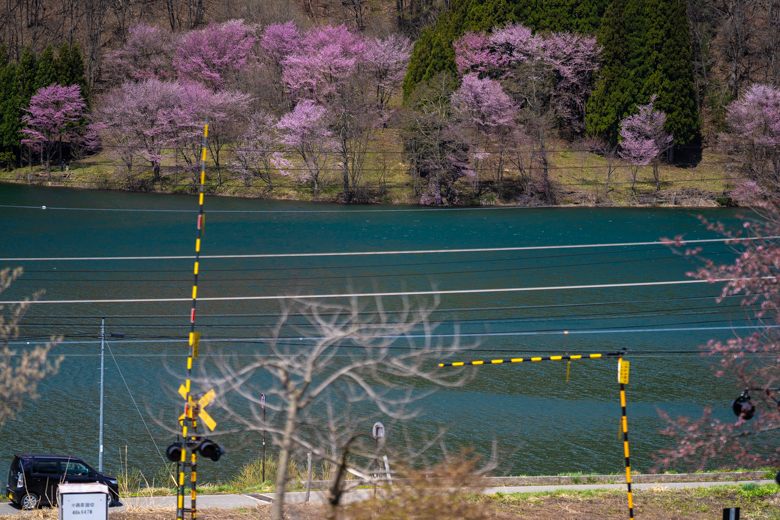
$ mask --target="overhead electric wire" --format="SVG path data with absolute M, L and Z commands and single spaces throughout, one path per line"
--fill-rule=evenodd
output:
M 471 289 L 418 291 L 324 294 L 248 296 L 202 297 L 200 301 L 264 301 L 298 299 L 326 299 L 395 297 L 470 294 L 485 294 L 575 290 L 639 287 L 651 287 L 708 283 L 709 284 L 736 281 L 740 279 L 730 278 L 726 279 L 700 280 L 684 280 L 583 285 L 551 286 Z M 14 305 L 23 304 L 34 305 L 57 304 L 75 304 L 158 303 L 187 302 L 190 298 L 149 298 L 145 299 L 126 298 L 116 299 L 40 300 L 0 301 L 0 305 Z
M 761 325 L 757 324 L 704 327 L 689 327 L 693 325 L 723 323 L 725 319 L 716 319 L 664 324 L 630 325 L 605 329 L 597 327 L 573 329 L 545 328 L 526 330 L 504 331 L 465 332 L 418 334 L 410 334 L 394 336 L 380 336 L 384 338 L 438 338 L 524 336 L 551 335 L 606 334 L 660 332 L 680 332 L 720 330 L 759 330 L 780 328 L 780 325 Z M 311 337 L 306 337 L 297 334 L 280 338 L 264 337 L 201 338 L 201 342 L 244 342 L 249 343 L 261 341 L 307 342 L 316 341 L 323 338 Z M 156 342 L 165 343 L 183 341 L 179 336 L 165 335 L 143 336 L 136 340 L 125 339 L 123 343 L 140 343 Z M 48 340 L 51 336 L 42 336 L 18 338 L 9 344 L 22 344 L 32 341 Z M 92 344 L 100 341 L 90 341 L 80 342 L 61 342 L 57 344 Z M 94 333 L 84 333 L 83 338 L 95 338 Z M 738 321 L 749 321 L 748 317 Z M 686 327 L 673 327 L 680 324 Z
M 669 245 L 662 241 L 643 242 L 609 243 L 562 245 L 479 248 L 379 251 L 305 253 L 254 254 L 234 255 L 201 255 L 201 259 L 287 258 L 337 257 L 358 256 L 392 256 L 396 255 L 474 253 L 522 251 L 534 251 L 599 248 L 662 245 Z M 181 256 L 150 256 L 82 257 L 10 257 L 0 258 L 0 261 L 12 262 L 29 261 L 113 261 L 136 260 L 190 260 L 195 258 L 191 254 Z M 683 240 L 683 245 L 714 243 L 737 243 L 745 241 L 774 240 L 780 236 L 763 237 L 727 238 Z
M 660 302 L 686 301 L 697 300 L 714 300 L 722 296 L 719 294 L 684 297 L 676 297 L 634 300 L 619 300 L 558 304 L 546 304 L 511 306 L 440 308 L 432 309 L 426 312 L 432 313 L 451 312 L 469 312 L 536 309 L 547 308 L 561 308 L 638 304 Z M 37 319 L 66 318 L 93 319 L 141 319 L 164 318 L 181 318 L 187 314 L 136 314 L 114 315 L 101 314 L 97 315 L 61 315 L 57 314 L 45 315 L 32 315 L 28 313 L 24 320 Z M 279 317 L 279 312 L 265 313 L 209 313 L 203 312 L 200 317 L 221 318 L 252 317 Z M 736 298 L 745 298 L 745 295 L 725 295 L 723 299 Z M 359 311 L 357 315 L 371 315 L 376 311 Z M 303 313 L 291 313 L 287 316 L 307 316 Z M 332 316 L 335 314 L 325 312 L 320 316 Z M 780 295 L 780 293 L 767 293 L 768 296 Z
M 261 272 L 270 271 L 274 272 L 285 271 L 350 269 L 367 269 L 383 267 L 426 266 L 461 264 L 470 264 L 526 261 L 562 258 L 608 255 L 621 255 L 656 251 L 659 246 L 624 251 L 599 251 L 584 253 L 560 254 L 540 256 L 500 258 L 496 259 L 482 258 L 467 260 L 457 260 L 377 264 L 321 266 L 305 266 L 297 267 L 285 266 L 258 268 L 247 268 L 239 267 L 235 268 L 209 269 L 209 272 Z M 146 273 L 182 273 L 181 269 L 125 269 L 117 270 L 95 269 L 24 269 L 24 274 L 31 273 L 62 274 L 72 273 L 109 274 Z M 732 250 L 708 252 L 707 255 L 738 254 Z M 38 279 L 25 276 L 19 280 L 26 281 L 45 281 L 49 279 Z M 636 261 L 649 259 L 645 258 Z M 153 281 L 159 279 L 149 279 Z
M 674 317 L 678 316 L 732 314 L 732 309 L 740 309 L 746 312 L 759 310 L 759 308 L 748 308 L 739 304 L 718 306 L 714 308 L 692 307 L 658 310 L 654 309 L 630 312 L 587 314 L 566 314 L 535 316 L 488 318 L 451 319 L 434 322 L 438 326 L 449 324 L 471 324 L 545 321 L 554 320 L 583 320 L 605 319 L 610 320 L 655 317 Z M 267 322 L 203 324 L 203 327 L 211 329 L 249 329 L 266 327 L 274 325 L 278 321 L 265 321 Z M 121 327 L 125 330 L 144 329 L 173 329 L 185 327 L 188 325 L 176 324 L 122 324 Z M 20 328 L 25 331 L 31 328 L 80 327 L 90 327 L 90 324 L 78 323 L 47 323 L 24 324 Z M 308 323 L 295 323 L 297 329 L 306 327 Z M 65 334 L 58 331 L 58 335 Z
M 652 261 L 666 261 L 681 260 L 680 256 L 668 255 L 654 257 L 569 264 L 511 267 L 507 268 L 452 271 L 390 273 L 354 275 L 342 275 L 295 277 L 295 287 L 314 286 L 319 284 L 305 284 L 297 283 L 298 280 L 320 280 L 345 279 L 383 278 L 435 276 L 507 272 L 530 270 L 546 270 L 575 267 L 597 266 Z M 115 283 L 150 282 L 189 282 L 183 279 L 94 279 L 51 279 L 25 279 L 25 281 L 42 281 L 54 283 L 67 283 L 78 282 L 101 283 L 111 282 Z M 215 283 L 230 285 L 234 282 L 262 282 L 266 285 L 289 285 L 292 280 L 285 278 L 215 278 L 202 277 L 199 283 Z M 709 255 L 727 254 L 731 252 L 722 252 Z

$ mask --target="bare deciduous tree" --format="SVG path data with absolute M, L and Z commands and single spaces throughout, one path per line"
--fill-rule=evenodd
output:
M 420 415 L 419 400 L 438 388 L 461 386 L 468 376 L 457 370 L 438 368 L 437 363 L 462 350 L 456 334 L 449 342 L 431 337 L 435 327 L 428 319 L 433 308 L 421 303 L 414 305 L 404 298 L 399 310 L 387 310 L 383 301 L 377 298 L 371 306 L 353 297 L 347 305 L 326 304 L 303 299 L 291 299 L 283 303 L 278 321 L 252 361 L 223 359 L 216 373 L 206 373 L 198 384 L 216 388 L 223 410 L 241 431 L 266 431 L 279 451 L 276 496 L 272 509 L 272 519 L 283 519 L 284 492 L 288 479 L 288 461 L 297 452 L 308 452 L 337 468 L 331 488 L 331 504 L 334 510 L 339 507 L 344 472 L 349 471 L 365 479 L 377 457 L 373 439 L 367 438 L 373 422 L 379 419 L 399 424 Z M 438 439 L 417 440 L 414 447 L 398 451 L 413 456 L 436 444 Z M 264 421 L 260 406 L 261 392 L 267 397 L 268 420 Z
M 48 359 L 48 354 L 58 339 L 53 337 L 50 342 L 45 345 L 19 351 L 13 350 L 7 344 L 18 336 L 19 324 L 30 304 L 24 303 L 9 308 L 7 313 L 0 314 L 0 428 L 21 410 L 26 399 L 35 399 L 37 386 L 41 380 L 56 373 L 62 358 L 52 361 Z M 0 294 L 8 288 L 22 273 L 22 268 L 12 270 L 8 269 L 0 270 Z M 36 293 L 32 299 L 37 299 L 41 293 Z M 0 311 L 5 310 L 0 304 Z

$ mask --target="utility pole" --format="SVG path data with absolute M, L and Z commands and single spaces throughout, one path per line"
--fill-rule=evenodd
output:
M 105 336 L 105 319 L 101 318 L 101 345 L 100 390 L 99 435 L 99 455 L 98 470 L 101 474 L 103 470 L 103 453 L 104 449 L 103 440 L 104 401 L 104 358 Z

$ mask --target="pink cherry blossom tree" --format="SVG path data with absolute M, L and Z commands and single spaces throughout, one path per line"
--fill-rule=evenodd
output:
M 500 28 L 496 28 L 490 36 L 468 32 L 455 42 L 456 63 L 460 74 L 474 72 L 503 82 L 518 104 L 529 98 L 540 98 L 539 94 L 533 91 L 541 85 L 545 90 L 542 96 L 545 106 L 551 110 L 553 118 L 569 131 L 580 134 L 584 128 L 584 108 L 592 87 L 594 71 L 598 68 L 600 50 L 593 37 L 564 32 L 560 33 L 553 32 L 543 36 L 522 25 L 512 23 Z M 529 73 L 533 80 L 529 82 Z
M 724 402 L 721 408 L 735 411 L 731 421 L 718 419 L 711 409 L 705 409 L 701 418 L 678 417 L 674 419 L 665 413 L 661 414 L 669 425 L 661 432 L 670 438 L 674 445 L 661 451 L 655 456 L 658 469 L 687 468 L 696 471 L 715 467 L 730 468 L 749 468 L 778 467 L 780 463 L 780 445 L 776 442 L 780 429 L 780 328 L 780 279 L 775 274 L 780 263 L 780 244 L 776 238 L 780 233 L 780 200 L 763 192 L 753 181 L 740 184 L 732 194 L 742 205 L 751 206 L 758 211 L 752 218 L 743 218 L 741 229 L 729 229 L 721 223 L 705 221 L 709 229 L 720 233 L 731 240 L 726 243 L 740 254 L 732 263 L 720 264 L 705 258 L 699 269 L 688 274 L 693 278 L 714 283 L 719 280 L 725 280 L 718 303 L 729 297 L 740 297 L 742 305 L 756 326 L 756 330 L 735 337 L 725 342 L 712 340 L 700 347 L 703 354 L 711 360 L 715 384 L 733 387 L 735 399 L 747 390 L 747 396 L 736 403 Z M 686 247 L 684 240 L 679 237 L 668 243 L 687 257 L 700 257 L 701 249 Z
M 23 109 L 27 114 L 21 118 L 25 126 L 21 133 L 25 136 L 21 143 L 41 153 L 45 161 L 47 175 L 50 179 L 50 162 L 55 152 L 59 151 L 61 155 L 63 141 L 79 139 L 78 127 L 85 124 L 85 103 L 81 95 L 81 88 L 77 85 L 66 87 L 55 84 L 50 86 L 42 88 L 31 97 L 29 109 Z
M 293 20 L 285 23 L 274 23 L 266 27 L 259 41 L 263 66 L 261 79 L 258 84 L 258 98 L 269 100 L 269 108 L 274 109 L 278 107 L 283 107 L 289 110 L 293 108 L 283 80 L 284 62 L 287 57 L 300 51 L 302 35 Z
M 319 103 L 326 103 L 340 86 L 354 73 L 365 50 L 365 40 L 361 34 L 353 32 L 345 26 L 329 26 L 314 27 L 303 36 L 301 47 L 298 51 L 287 56 L 283 63 L 283 80 L 293 100 L 306 99 L 313 100 Z
M 177 42 L 177 38 L 169 30 L 164 27 L 142 24 L 129 27 L 127 39 L 120 49 L 107 53 L 104 62 L 104 75 L 110 84 L 118 85 L 126 81 L 141 81 L 154 78 L 164 80 L 173 78 L 173 69 L 172 64 Z
M 253 51 L 256 40 L 254 26 L 244 24 L 243 20 L 232 20 L 222 24 L 212 23 L 204 29 L 190 32 L 183 37 L 177 48 L 173 64 L 181 80 L 200 82 L 215 90 L 220 90 L 236 83 L 238 73 L 256 65 L 257 61 Z
M 246 187 L 250 187 L 253 179 L 258 178 L 267 185 L 269 191 L 273 190 L 272 171 L 277 167 L 290 167 L 291 163 L 285 160 L 280 149 L 281 142 L 276 126 L 277 120 L 271 115 L 262 111 L 252 115 L 245 132 L 236 140 L 233 152 L 233 160 L 227 165 L 231 172 L 242 180 Z
M 202 156 L 203 130 L 206 116 L 210 116 L 210 124 L 213 111 L 211 106 L 215 93 L 203 84 L 193 82 L 178 84 L 178 101 L 171 111 L 172 119 L 172 134 L 170 143 L 174 148 L 177 157 L 183 160 L 185 171 L 190 174 L 191 187 L 194 191 L 199 183 L 199 175 Z M 217 113 L 217 117 L 222 115 Z
M 652 164 L 656 189 L 660 191 L 659 167 L 662 154 L 669 150 L 673 142 L 673 136 L 664 131 L 664 126 L 666 119 L 665 113 L 654 109 L 655 95 L 648 104 L 639 106 L 637 113 L 623 119 L 619 133 L 620 137 L 620 156 L 631 164 L 632 176 L 632 194 L 634 192 L 638 167 Z
M 480 79 L 476 73 L 470 73 L 465 76 L 459 89 L 452 94 L 451 99 L 452 108 L 460 129 L 465 135 L 467 141 L 470 145 L 471 170 L 473 174 L 473 186 L 475 194 L 479 185 L 481 171 L 491 154 L 488 150 L 497 144 L 495 139 L 500 133 L 510 131 L 514 127 L 518 109 L 511 99 L 503 90 L 498 82 L 489 78 Z
M 371 76 L 376 89 L 376 103 L 380 113 L 384 112 L 388 103 L 393 95 L 403 82 L 412 50 L 412 44 L 407 38 L 393 34 L 384 39 L 376 38 L 370 39 L 366 42 L 365 51 L 361 58 L 363 67 Z
M 729 132 L 720 135 L 721 143 L 730 153 L 739 156 L 745 170 L 751 178 L 775 188 L 780 184 L 780 89 L 766 85 L 755 84 L 750 87 L 741 98 L 728 106 L 726 119 L 729 126 Z
M 302 163 L 302 167 L 298 168 L 299 174 L 293 174 L 293 164 L 279 170 L 281 174 L 291 176 L 300 182 L 312 183 L 314 193 L 318 194 L 322 189 L 325 181 L 324 176 L 332 156 L 337 146 L 332 133 L 328 128 L 326 115 L 328 110 L 311 100 L 303 100 L 289 113 L 284 115 L 276 125 L 280 135 L 282 144 L 292 150 Z
M 153 170 L 154 182 L 161 181 L 161 166 L 165 155 L 176 142 L 179 135 L 174 110 L 180 105 L 181 89 L 178 83 L 151 79 L 140 82 L 126 82 L 122 86 L 107 93 L 100 102 L 96 115 L 99 122 L 104 124 L 103 136 L 114 153 L 124 154 L 123 161 L 130 172 L 136 151 L 139 158 L 149 163 Z
M 454 42 L 456 64 L 459 74 L 463 75 L 469 72 L 484 73 L 492 73 L 498 65 L 497 60 L 501 58 L 501 54 L 491 49 L 491 39 L 485 32 L 477 33 L 468 30 L 463 36 Z
M 222 186 L 222 151 L 232 145 L 246 129 L 251 99 L 249 95 L 235 91 L 230 90 L 214 92 L 210 95 L 206 109 L 209 116 L 209 137 L 207 142 L 210 154 L 217 172 L 218 185 Z M 203 121 L 199 124 L 202 128 Z

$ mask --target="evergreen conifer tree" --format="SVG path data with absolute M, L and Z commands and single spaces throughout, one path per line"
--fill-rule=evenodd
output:
M 5 44 L 0 44 L 0 162 L 8 163 L 13 158 L 13 154 L 6 146 L 3 141 L 2 134 L 2 129 L 5 111 L 5 102 L 9 95 L 9 91 L 12 85 L 8 84 L 7 71 L 9 63 L 9 57 Z
M 53 47 L 50 43 L 42 53 L 38 62 L 35 79 L 35 90 L 36 92 L 42 88 L 57 83 L 58 79 L 58 66 Z
M 70 53 L 70 47 L 68 43 L 64 43 L 59 47 L 56 63 L 57 83 L 63 86 L 71 86 L 73 82 L 70 76 L 70 62 L 71 58 Z
M 646 0 L 645 18 L 647 26 L 645 37 L 645 60 L 647 72 L 642 91 L 642 97 L 647 100 L 653 95 L 657 95 L 656 108 L 667 114 L 665 130 L 674 136 L 674 143 L 678 146 L 698 142 L 700 135 L 700 122 L 696 107 L 696 96 L 691 51 L 690 35 L 686 3 L 679 0 Z
M 17 86 L 16 75 L 17 69 L 16 65 L 9 62 L 0 75 L 0 85 L 3 90 L 0 99 L 0 146 L 2 146 L 3 152 L 9 161 L 15 160 L 19 155 L 21 136 L 20 101 L 17 90 Z
M 74 43 L 70 49 L 69 64 L 67 68 L 68 72 L 67 73 L 69 80 L 69 85 L 80 85 L 82 96 L 89 107 L 89 86 L 86 78 L 84 61 L 78 43 Z
M 627 4 L 632 0 L 614 0 L 605 13 L 596 41 L 602 48 L 601 56 L 603 64 L 597 75 L 594 89 L 587 103 L 586 122 L 588 133 L 599 136 L 613 143 L 617 142 L 620 123 L 622 119 L 633 111 L 639 89 L 635 82 L 629 67 L 631 52 L 626 21 Z
M 14 86 L 15 94 L 14 109 L 10 110 L 5 114 L 7 123 L 7 137 L 14 146 L 18 146 L 21 152 L 21 141 L 22 137 L 21 130 L 22 126 L 21 119 L 25 113 L 23 109 L 29 107 L 30 100 L 36 91 L 37 60 L 35 55 L 28 44 L 23 52 L 16 70 Z M 28 161 L 32 163 L 32 154 L 29 150 L 26 154 Z

